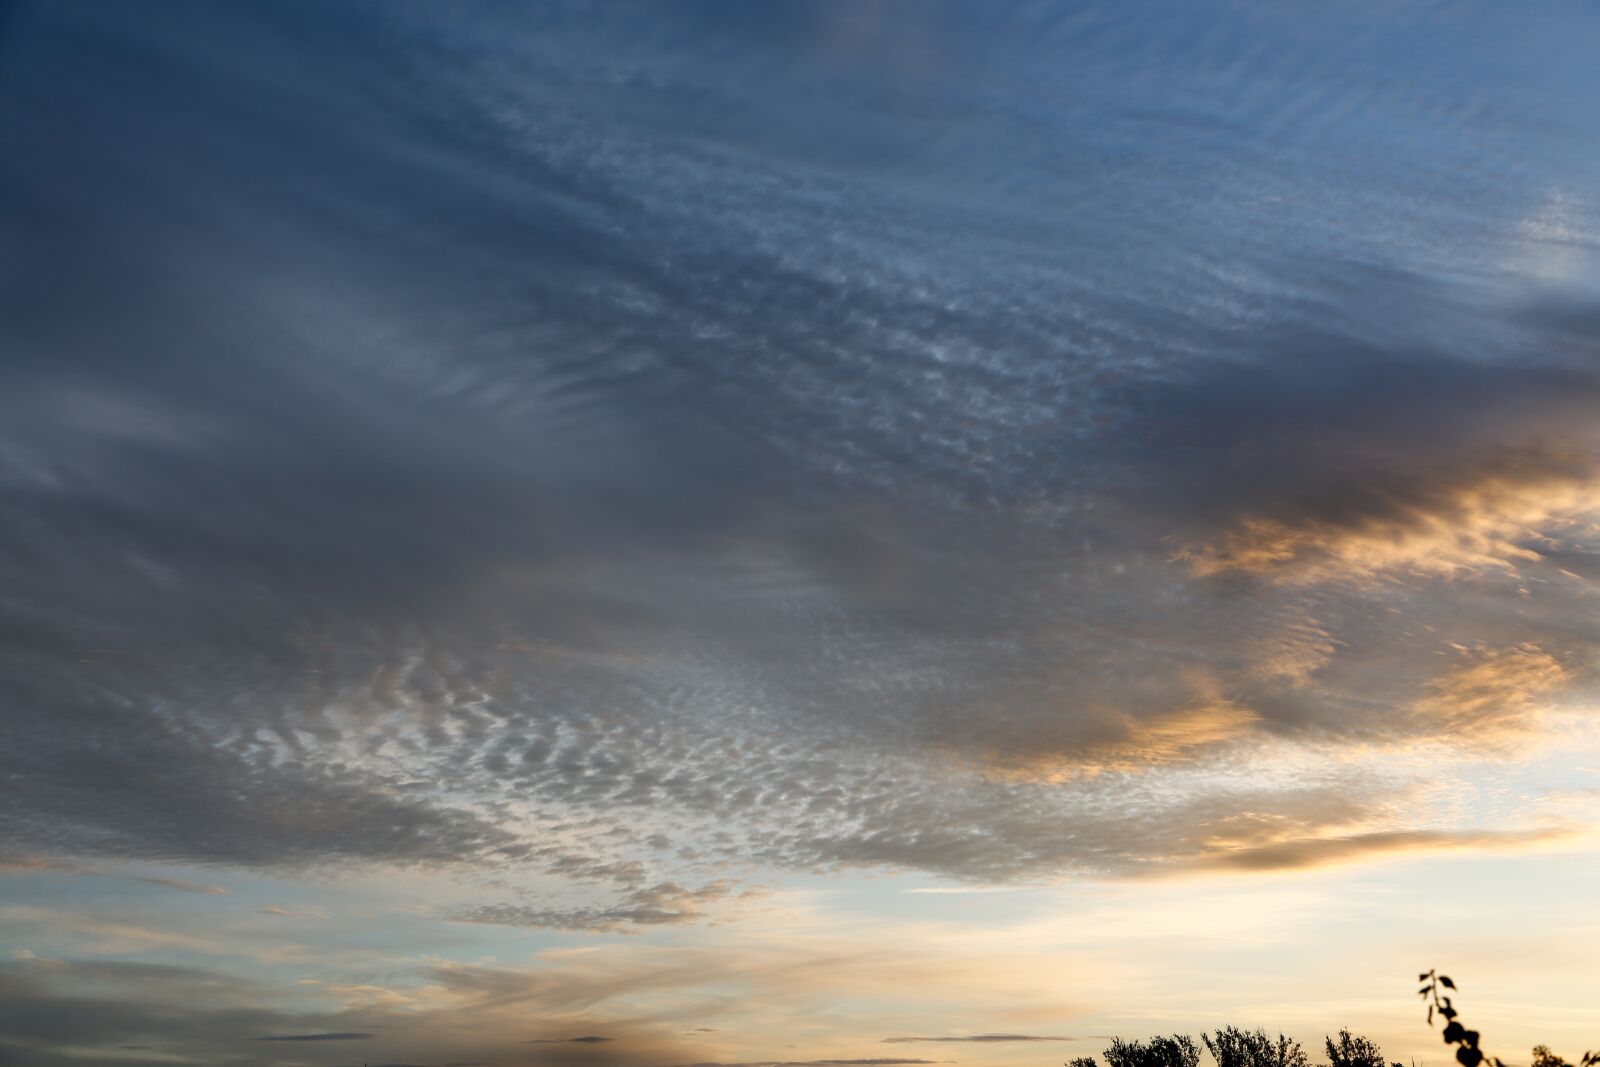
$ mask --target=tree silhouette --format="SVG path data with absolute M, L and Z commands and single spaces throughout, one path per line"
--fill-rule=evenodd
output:
M 1197 1067 L 1201 1050 L 1189 1035 L 1153 1036 L 1147 1042 L 1125 1041 L 1119 1037 L 1113 1038 L 1111 1046 L 1102 1053 L 1108 1067 Z
M 1309 1067 L 1309 1058 L 1299 1042 L 1280 1033 L 1276 1039 L 1271 1038 L 1262 1028 L 1251 1032 L 1232 1026 L 1220 1028 L 1213 1034 L 1202 1034 L 1205 1046 L 1220 1067 Z
M 1226 1026 L 1201 1035 L 1204 1046 L 1220 1067 L 1311 1067 L 1307 1054 L 1299 1042 L 1281 1033 L 1274 1039 L 1262 1029 L 1247 1031 L 1235 1026 Z M 1480 1034 L 1464 1026 L 1449 994 L 1457 992 L 1453 980 L 1432 970 L 1419 974 L 1419 994 L 1427 1006 L 1427 1020 L 1431 1027 L 1437 1017 L 1445 1022 L 1441 1036 L 1446 1044 L 1457 1046 L 1453 1056 L 1461 1067 L 1508 1067 L 1500 1058 L 1487 1055 L 1480 1046 Z M 1130 1041 L 1115 1037 L 1103 1053 L 1106 1067 L 1198 1067 L 1200 1050 L 1190 1036 L 1177 1034 Z M 1401 1063 L 1386 1064 L 1381 1049 L 1371 1040 L 1341 1028 L 1337 1036 L 1324 1036 L 1329 1067 L 1403 1067 Z M 1600 1051 L 1588 1051 L 1573 1065 L 1542 1044 L 1533 1048 L 1531 1067 L 1600 1067 Z M 1068 1060 L 1063 1067 L 1100 1067 L 1092 1055 Z
M 1340 1029 L 1337 1039 L 1331 1036 L 1325 1037 L 1325 1045 L 1330 1067 L 1387 1067 L 1380 1049 L 1374 1042 L 1364 1036 L 1352 1035 L 1346 1027 Z
M 1556 1054 L 1546 1045 L 1541 1044 L 1534 1047 L 1532 1051 L 1532 1067 L 1572 1067 L 1566 1061 Z

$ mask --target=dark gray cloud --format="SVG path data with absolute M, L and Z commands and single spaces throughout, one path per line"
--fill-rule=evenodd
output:
M 1594 111 L 1560 85 L 1589 68 L 1593 31 L 1486 7 L 1464 20 L 1424 7 L 1334 16 L 1251 5 L 1170 5 L 1155 19 L 1102 8 L 810 5 L 762 11 L 718 4 L 451 11 L 375 4 L 178 4 L 149 12 L 85 3 L 20 5 L 0 76 L 6 242 L 0 245 L 0 770 L 8 784 L 0 842 L 19 852 L 269 868 L 384 863 L 528 868 L 603 891 L 467 905 L 453 918 L 574 930 L 617 930 L 698 922 L 739 901 L 745 868 L 911 867 L 965 880 L 1300 863 L 1466 840 L 1457 828 L 1356 829 L 1395 812 L 1407 786 L 1334 761 L 1271 778 L 1248 765 L 1256 744 L 1381 745 L 1435 736 L 1451 715 L 1395 713 L 1436 699 L 1454 649 L 1538 649 L 1552 702 L 1594 689 L 1585 582 L 1600 573 L 1596 536 L 1595 226 Z M 1511 73 L 1500 41 L 1546 57 Z
M 298 1034 L 265 1036 L 253 1038 L 258 1041 L 312 1042 L 331 1041 L 362 1040 L 370 1039 L 377 1036 L 371 1033 L 353 1032 L 333 1032 L 327 1033 Z

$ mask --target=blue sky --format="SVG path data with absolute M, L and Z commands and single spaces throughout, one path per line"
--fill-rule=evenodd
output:
M 1429 965 L 1454 973 L 1489 1049 L 1514 1063 L 1537 1040 L 1576 1054 L 1598 1022 L 1583 947 L 1594 943 L 1597 652 L 1593 600 L 1600 573 L 1600 230 L 1595 8 L 1441 3 L 908 4 L 91 3 L 13 3 L 0 23 L 0 683 L 0 1063 L 533 1064 L 616 1067 L 886 1060 L 1031 1065 L 1094 1052 L 1107 1036 L 1258 1022 L 1315 1043 L 1343 1024 L 1375 1034 L 1395 1059 L 1439 1057 L 1406 983 Z

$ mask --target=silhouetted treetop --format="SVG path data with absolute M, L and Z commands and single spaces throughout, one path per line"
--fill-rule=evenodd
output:
M 1532 1056 L 1531 1067 L 1572 1067 L 1563 1058 L 1557 1055 L 1546 1045 L 1541 1044 L 1532 1049 Z
M 1337 1037 L 1325 1036 L 1325 1045 L 1330 1067 L 1387 1067 L 1380 1048 L 1372 1041 L 1364 1036 L 1352 1035 L 1347 1028 L 1341 1028 Z
M 1155 1036 L 1144 1042 L 1114 1038 L 1110 1047 L 1104 1051 L 1103 1056 L 1108 1067 L 1197 1067 L 1201 1050 L 1189 1035 Z
M 1260 1028 L 1252 1032 L 1228 1025 L 1212 1033 L 1202 1035 L 1205 1046 L 1217 1062 L 1218 1067 L 1309 1067 L 1309 1058 L 1299 1042 L 1280 1033 L 1275 1040 Z

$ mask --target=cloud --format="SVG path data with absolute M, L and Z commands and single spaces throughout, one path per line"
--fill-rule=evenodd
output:
M 203 884 L 181 879 L 157 877 L 140 877 L 135 880 L 151 885 L 183 892 L 211 895 L 227 895 L 228 890 L 222 887 Z
M 50 1064 L 52 1049 L 147 1044 L 212 1063 L 240 1056 L 242 1035 L 372 1034 L 369 1059 L 508 1063 L 527 1034 L 607 1034 L 606 1043 L 544 1037 L 552 1067 L 606 1067 L 764 1054 L 737 1017 L 713 1043 L 651 1020 L 724 1019 L 728 987 L 786 1002 L 820 987 L 963 990 L 930 960 L 829 943 L 792 971 L 782 953 L 654 955 L 655 941 L 715 941 L 719 922 L 830 920 L 752 887 L 844 872 L 915 871 L 944 891 L 1283 870 L 1563 841 L 1543 780 L 1570 774 L 1571 752 L 1533 747 L 1597 681 L 1592 597 L 1600 566 L 1594 215 L 1573 176 L 1573 146 L 1600 143 L 1589 93 L 1544 93 L 1494 45 L 1532 33 L 1516 10 L 1442 19 L 1427 5 L 1346 19 L 1228 4 L 1163 11 L 958 8 L 641 6 L 598 21 L 578 8 L 354 6 L 338 16 L 288 3 L 168 10 L 37 4 L 12 23 L 0 115 L 7 254 L 0 256 L 0 831 L 16 886 L 47 893 L 58 875 L 94 873 L 217 900 L 137 894 L 148 915 L 56 901 L 0 914 L 43 955 L 6 972 L 6 1059 Z M 284 881 L 373 885 L 399 913 L 475 923 L 386 948 L 414 962 L 446 936 L 603 947 L 619 932 L 636 955 L 498 969 L 360 958 L 332 933 L 259 979 L 86 965 L 78 956 L 231 960 L 230 922 L 276 948 Z M 1061 1026 L 1057 1004 L 1028 1002 L 950 1016 L 953 1028 Z M 962 897 L 896 896 L 908 908 L 960 909 Z M 1440 751 L 1459 771 L 1437 805 Z M 1398 74 L 1375 39 L 1409 44 Z
M 559 1038 L 555 1039 L 545 1038 L 528 1040 L 525 1044 L 560 1044 L 564 1043 L 593 1044 L 605 1043 L 614 1039 L 608 1037 L 591 1035 L 568 1038 Z
M 504 904 L 478 906 L 449 916 L 458 921 L 514 926 L 542 927 L 567 930 L 616 931 L 643 926 L 674 925 L 705 921 L 706 907 L 729 896 L 732 888 L 725 882 L 714 882 L 692 889 L 673 882 L 664 882 L 639 888 L 626 893 L 620 902 L 609 907 L 562 908 Z
M 440 862 L 516 849 L 515 838 L 468 812 L 446 810 L 396 793 L 377 782 L 323 767 L 295 771 L 177 736 L 155 720 L 146 720 L 150 728 L 137 738 L 131 736 L 117 757 L 91 752 L 57 753 L 67 763 L 39 778 L 25 801 L 0 818 L 16 840 L 42 842 L 44 826 L 51 828 L 53 848 L 134 859 L 162 860 L 175 858 L 246 865 L 303 862 L 335 856 L 410 859 L 419 862 Z M 70 737 L 70 730 L 40 728 L 27 753 L 12 760 L 19 773 L 39 774 L 37 763 Z M 170 767 L 185 767 L 188 793 L 178 794 L 163 788 Z M 66 787 L 74 777 L 99 783 L 99 792 L 88 796 Z M 109 709 L 79 708 L 77 726 L 111 713 Z M 121 790 L 127 802 L 101 808 L 95 798 Z M 205 828 L 219 822 L 231 827 L 227 835 L 208 834 Z
M 1563 547 L 1560 538 L 1570 531 L 1585 535 L 1600 517 L 1600 474 L 1588 456 L 1556 457 L 1537 455 L 1514 457 L 1462 476 L 1450 471 L 1409 488 L 1373 489 L 1374 506 L 1343 518 L 1283 520 L 1264 516 L 1244 516 L 1219 541 L 1183 549 L 1176 555 L 1202 577 L 1237 572 L 1267 575 L 1278 582 L 1313 583 L 1337 579 L 1368 580 L 1393 572 L 1448 578 L 1486 574 L 1514 575 Z
M 116 954 L 158 949 L 175 949 L 209 955 L 217 951 L 216 942 L 180 929 L 165 928 L 157 923 L 142 924 L 134 921 L 119 921 L 115 917 L 75 910 L 70 908 L 12 905 L 0 907 L 0 921 L 51 930 L 80 941 L 101 953 Z
M 0 965 L 0 1023 L 20 1062 L 51 1062 L 50 1051 L 70 1046 L 87 1055 L 135 1043 L 209 1062 L 232 1057 L 251 1064 L 273 1060 L 241 1051 L 241 1041 L 259 1048 L 359 1044 L 368 1062 L 504 1062 L 527 1048 L 514 1034 L 525 1026 L 566 1027 L 574 1020 L 560 1004 L 565 984 L 560 974 L 547 983 L 534 971 L 496 972 L 463 968 L 443 985 L 420 986 L 421 995 L 400 1011 L 381 1004 L 357 1004 L 333 1010 L 307 1010 L 305 996 L 284 991 L 272 983 L 250 980 L 211 970 L 125 962 L 77 961 L 18 961 Z M 674 1036 L 635 1022 L 620 1026 L 615 1043 L 569 1043 L 570 1054 L 552 1049 L 540 1055 L 562 1064 L 568 1054 L 593 1067 L 605 1067 L 638 1059 L 665 1061 L 684 1059 L 687 1048 Z M 401 976 L 401 980 L 425 981 L 431 976 L 422 972 Z M 288 1009 L 279 999 L 301 1005 Z
M 113 873 L 80 863 L 41 856 L 28 856 L 0 857 L 0 872 L 11 873 L 47 872 L 85 877 L 117 877 Z M 210 895 L 228 895 L 228 890 L 219 886 L 209 885 L 184 879 L 150 876 L 130 876 L 131 880 L 158 887 L 177 891 Z
M 957 886 L 930 886 L 910 888 L 902 891 L 910 894 L 925 895 L 962 895 L 1013 892 L 1020 888 L 1016 886 L 1001 885 L 995 886 L 971 885 L 959 885 Z
M 809 14 L 754 13 L 731 27 L 692 10 L 630 13 L 597 29 L 580 17 L 492 11 L 445 29 L 420 9 L 353 12 L 333 70 L 361 69 L 371 92 L 305 69 L 311 14 L 292 7 L 199 14 L 176 36 L 161 19 L 41 8 L 26 24 L 37 55 L 0 104 L 18 140 L 0 168 L 27 277 L 0 290 L 0 573 L 7 710 L 0 721 L 1 835 L 21 853 L 284 873 L 426 865 L 516 885 L 443 907 L 454 919 L 581 932 L 665 929 L 735 916 L 751 870 L 913 869 L 966 885 L 1192 869 L 1233 845 L 1271 856 L 1387 854 L 1380 841 L 1483 829 L 1425 824 L 1398 806 L 1417 777 L 1362 761 L 1412 742 L 1519 736 L 1551 701 L 1593 682 L 1587 589 L 1596 566 L 1593 299 L 1501 273 L 1469 281 L 1439 263 L 1511 262 L 1496 241 L 1559 202 L 1563 234 L 1582 231 L 1577 206 L 1473 169 L 1485 144 L 1433 134 L 1494 108 L 1491 147 L 1537 171 L 1536 131 L 1562 128 L 1482 65 L 1430 86 L 1383 76 L 1357 34 L 1333 25 L 1302 81 L 1217 96 L 1210 61 L 1112 10 L 1042 28 L 953 12 L 925 51 L 979 77 L 911 78 L 884 36 L 829 55 L 850 77 L 817 79 Z M 1277 108 L 1351 171 L 1267 166 L 1236 148 Z M 1207 32 L 1265 54 L 1304 32 L 1226 11 Z M 1338 120 L 1349 99 L 1394 103 L 1382 131 Z M 1046 130 L 1032 116 L 1049 99 L 1093 102 Z M 1429 136 L 1431 167 L 1391 170 L 1420 132 Z M 112 95 L 77 91 L 109 62 L 125 75 Z M 1227 837 L 1265 812 L 1282 840 Z M 1438 652 L 1483 645 L 1462 667 L 1437 678 Z M 928 124 L 974 103 L 1007 120 Z M 1161 233 L 1130 241 L 1127 219 L 1161 219 Z M 1418 39 L 1463 42 L 1424 20 Z M 1152 127 L 1183 133 L 1149 154 Z M 618 74 L 595 80 L 596 47 Z M 772 76 L 752 94 L 747 63 Z
M 1543 827 L 1523 830 L 1493 831 L 1381 831 L 1329 837 L 1296 839 L 1223 850 L 1207 858 L 1204 865 L 1219 868 L 1250 871 L 1289 870 L 1374 859 L 1385 855 L 1436 851 L 1525 849 L 1553 843 L 1573 836 L 1573 829 L 1564 827 Z
M 100 873 L 93 868 L 82 864 L 36 855 L 0 855 L 0 872 L 11 873 L 49 872 L 77 875 L 91 875 Z
M 1458 649 L 1462 662 L 1428 684 L 1429 695 L 1416 702 L 1411 710 L 1432 732 L 1444 735 L 1459 746 L 1499 747 L 1533 739 L 1537 734 L 1542 713 L 1572 681 L 1572 673 L 1556 658 L 1532 642 L 1506 648 Z
M 901 1067 L 934 1063 L 939 1062 L 920 1059 L 894 1058 L 862 1058 L 860 1059 L 844 1059 L 746 1061 L 730 1063 L 724 1062 L 705 1062 L 675 1065 L 675 1067 Z
M 1119 736 L 1044 754 L 1019 763 L 1013 756 L 1001 763 L 1006 773 L 1055 782 L 1107 772 L 1135 772 L 1201 756 L 1205 750 L 1244 737 L 1261 717 L 1251 709 L 1225 699 L 1214 699 L 1141 718 L 1123 715 L 1113 728 Z
M 997 1043 L 1071 1041 L 1076 1039 L 1071 1037 L 1002 1033 L 990 1033 L 962 1036 L 900 1036 L 884 1038 L 884 1043 L 950 1042 Z

